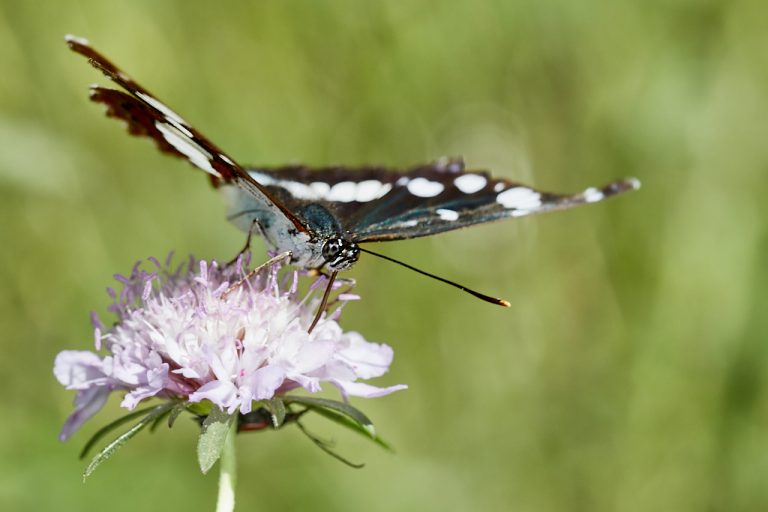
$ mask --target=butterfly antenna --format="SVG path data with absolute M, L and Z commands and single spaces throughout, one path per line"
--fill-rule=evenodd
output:
M 321 303 L 312 323 L 308 329 L 308 333 L 311 333 L 319 321 L 327 305 L 329 297 L 331 291 L 338 272 L 334 270 L 330 275 L 328 279 L 328 283 L 322 298 Z
M 477 292 L 457 283 L 419 269 L 408 264 L 385 255 L 368 250 L 360 247 L 361 251 L 397 264 L 414 271 L 418 273 L 437 280 L 452 286 L 472 295 L 480 299 L 490 303 L 505 307 L 510 307 L 511 303 L 503 299 L 493 297 Z

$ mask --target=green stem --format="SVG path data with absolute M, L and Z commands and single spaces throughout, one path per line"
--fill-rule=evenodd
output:
M 216 512 L 233 512 L 235 504 L 236 472 L 236 464 L 235 441 L 237 430 L 237 419 L 235 418 L 229 431 L 226 438 L 219 463 L 220 467 L 219 486 Z

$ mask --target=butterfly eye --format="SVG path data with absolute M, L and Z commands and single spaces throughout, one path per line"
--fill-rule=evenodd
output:
M 327 267 L 332 270 L 343 270 L 348 268 L 356 262 L 360 254 L 360 250 L 356 243 L 336 237 L 327 240 L 323 246 L 322 251 L 322 255 L 326 262 Z
M 324 245 L 322 249 L 322 254 L 326 261 L 331 261 L 336 259 L 343 250 L 343 241 L 338 238 L 330 238 Z

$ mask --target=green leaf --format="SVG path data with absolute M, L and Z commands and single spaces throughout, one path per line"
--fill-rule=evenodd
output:
M 303 425 L 299 420 L 295 422 L 301 431 L 317 446 L 325 452 L 341 462 L 355 469 L 359 469 L 365 466 L 363 463 L 359 464 L 354 463 L 333 451 L 330 446 L 330 443 L 324 441 L 311 434 Z
M 378 435 L 372 435 L 370 431 L 349 418 L 329 409 L 321 408 L 314 408 L 313 411 L 326 418 L 340 425 L 361 435 L 377 444 L 388 451 L 395 452 L 392 446 Z
M 198 443 L 198 460 L 202 473 L 206 474 L 216 462 L 220 458 L 223 447 L 230 429 L 231 422 L 238 416 L 236 414 L 230 415 L 224 412 L 217 407 L 213 407 L 203 423 L 201 432 Z
M 154 406 L 135 411 L 132 412 L 115 420 L 97 431 L 86 443 L 78 458 L 83 459 L 95 444 L 108 433 L 125 423 L 126 423 L 140 416 L 147 414 L 158 406 Z
M 314 410 L 321 409 L 329 409 L 337 412 L 347 417 L 359 425 L 366 430 L 372 439 L 376 439 L 375 429 L 371 420 L 359 410 L 346 403 L 334 400 L 310 397 L 298 396 L 285 396 L 283 399 L 287 404 L 294 403 L 302 404 Z
M 265 400 L 264 403 L 265 407 L 270 413 L 272 420 L 273 426 L 277 429 L 284 423 L 286 415 L 286 407 L 284 402 L 279 398 L 273 398 L 275 399 Z
M 173 402 L 169 402 L 155 407 L 135 425 L 112 441 L 99 452 L 91 461 L 85 470 L 83 476 L 84 480 L 91 475 L 96 468 L 103 462 L 109 458 L 139 432 L 145 427 L 173 406 Z

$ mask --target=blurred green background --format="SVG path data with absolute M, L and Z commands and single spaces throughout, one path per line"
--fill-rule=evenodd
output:
M 385 262 L 364 257 L 351 273 L 364 300 L 347 308 L 343 325 L 396 348 L 394 366 L 379 384 L 408 383 L 410 390 L 359 405 L 398 449 L 394 456 L 317 420 L 310 423 L 319 434 L 336 438 L 339 452 L 368 466 L 352 471 L 320 452 L 295 429 L 239 437 L 239 510 L 768 511 L 768 222 L 768 94 L 768 8 L 763 0 L 540 1 L 526 0 L 443 1 L 75 2 L 2 2 L 0 7 L 0 306 L 3 418 L 0 422 L 0 509 L 5 510 L 213 510 L 217 477 L 199 475 L 194 454 L 195 427 L 187 420 L 173 430 L 138 437 L 83 485 L 78 451 L 90 433 L 120 413 L 117 397 L 71 441 L 61 445 L 56 436 L 74 398 L 52 378 L 52 360 L 59 350 L 92 347 L 88 310 L 104 311 L 112 273 L 128 271 L 134 260 L 171 251 L 228 260 L 245 238 L 223 220 L 224 206 L 199 172 L 157 152 L 149 141 L 131 138 L 86 98 L 89 83 L 107 81 L 64 45 L 65 32 L 85 37 L 243 163 L 380 164 L 403 166 L 447 155 L 464 155 L 469 165 L 551 190 L 572 191 L 633 174 L 643 181 L 642 191 L 612 201 L 557 214 L 504 222 L 435 237 L 377 247 L 390 255 L 514 303 L 505 311 Z

